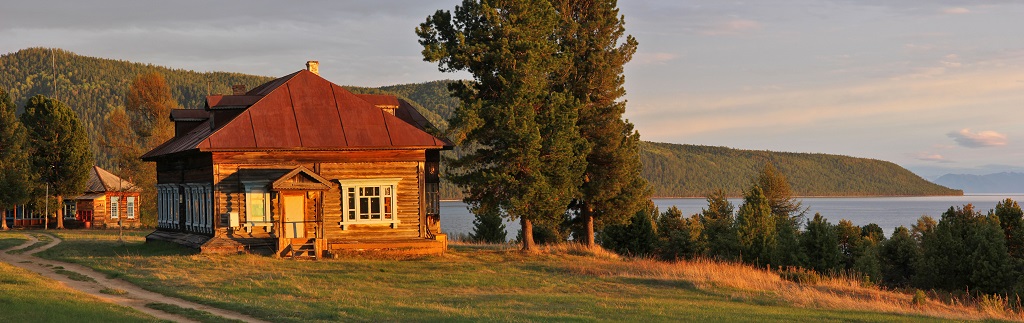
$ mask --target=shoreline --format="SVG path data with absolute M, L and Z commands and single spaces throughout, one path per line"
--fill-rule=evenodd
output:
M 1003 196 L 1007 197 L 1018 196 L 1024 196 L 1024 192 L 1018 193 L 966 193 L 959 195 L 836 195 L 794 196 L 794 198 L 867 198 L 899 198 L 922 197 L 956 197 L 979 196 Z M 706 199 L 706 196 L 657 196 L 650 198 L 655 200 L 674 199 Z M 442 199 L 441 202 L 463 202 L 459 199 Z M 742 198 L 742 196 L 729 196 L 726 198 Z

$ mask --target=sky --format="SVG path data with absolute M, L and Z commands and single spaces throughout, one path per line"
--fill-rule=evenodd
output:
M 627 117 L 645 140 L 763 150 L 836 154 L 892 161 L 930 179 L 949 173 L 982 174 L 1024 170 L 1024 41 L 1024 1 L 974 0 L 803 0 L 739 1 L 711 0 L 635 0 L 619 2 L 628 32 L 639 40 L 638 52 L 626 67 Z M 303 68 L 307 60 L 319 60 L 322 77 L 342 85 L 378 86 L 470 77 L 464 73 L 441 73 L 435 63 L 423 62 L 414 29 L 436 10 L 453 10 L 458 0 L 295 1 L 5 1 L 0 6 L 0 54 L 30 47 L 57 47 L 83 55 L 125 60 L 199 71 L 226 71 L 279 77 Z

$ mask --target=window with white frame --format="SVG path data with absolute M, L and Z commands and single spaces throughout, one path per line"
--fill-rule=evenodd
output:
M 338 181 L 341 187 L 342 218 L 339 224 L 343 227 L 348 224 L 390 224 L 394 227 L 399 222 L 397 211 L 397 185 L 400 179 L 396 178 L 384 178 L 380 179 L 365 179 L 343 180 Z
M 119 201 L 120 197 L 110 197 L 110 218 L 113 219 L 118 219 L 119 217 Z
M 272 218 L 270 215 L 270 195 L 266 188 L 266 183 L 245 183 L 246 191 L 246 222 L 271 222 Z
M 126 215 L 128 219 L 135 219 L 135 197 L 127 197 L 126 206 Z

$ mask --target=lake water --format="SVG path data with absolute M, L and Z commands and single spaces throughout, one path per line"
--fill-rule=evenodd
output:
M 973 203 L 976 211 L 985 213 L 994 208 L 997 202 L 1010 198 L 1019 202 L 1024 200 L 1024 194 L 1020 193 L 997 194 L 927 197 L 859 197 L 837 198 L 800 198 L 804 206 L 808 208 L 807 216 L 811 217 L 818 212 L 833 224 L 838 223 L 840 219 L 848 219 L 855 225 L 861 226 L 871 223 L 877 224 L 889 235 L 896 227 L 905 226 L 909 228 L 923 215 L 929 215 L 938 221 L 942 213 L 952 206 L 960 206 Z M 441 230 L 452 237 L 459 235 L 472 232 L 474 217 L 462 202 L 441 202 Z M 699 212 L 708 205 L 704 198 L 677 198 L 673 199 L 654 199 L 654 203 L 663 211 L 672 206 L 679 207 L 686 217 Z M 509 239 L 514 239 L 520 228 L 519 222 L 506 222 L 506 228 Z M 738 208 L 742 199 L 729 199 Z

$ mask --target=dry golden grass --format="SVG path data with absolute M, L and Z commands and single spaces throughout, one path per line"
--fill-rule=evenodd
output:
M 725 293 L 732 299 L 745 301 L 766 302 L 776 302 L 809 308 L 860 310 L 902 314 L 915 314 L 949 319 L 966 320 L 990 319 L 1024 321 L 1024 313 L 1013 311 L 1005 298 L 995 297 L 983 297 L 971 302 L 952 301 L 953 305 L 929 298 L 923 305 L 913 305 L 912 294 L 884 289 L 873 286 L 864 286 L 856 277 L 842 276 L 821 276 L 808 282 L 798 283 L 783 279 L 777 271 L 757 268 L 749 265 L 704 259 L 671 262 L 642 258 L 624 258 L 598 247 L 589 249 L 579 244 L 567 243 L 539 248 L 540 252 L 558 255 L 569 255 L 591 258 L 586 261 L 569 261 L 563 262 L 569 271 L 579 274 L 596 276 L 653 279 L 688 283 L 701 290 L 713 293 Z

